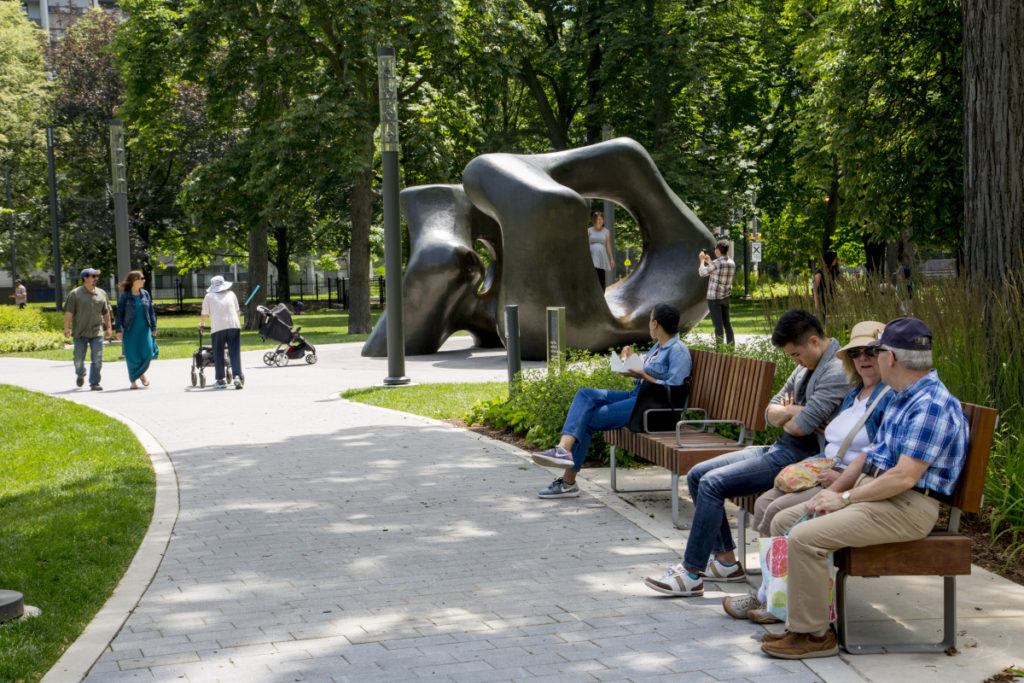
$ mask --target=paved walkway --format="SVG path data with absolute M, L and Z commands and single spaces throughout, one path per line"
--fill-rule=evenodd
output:
M 927 675 L 947 680 L 981 680 L 1012 664 L 1024 664 L 1024 590 L 981 571 L 961 582 L 961 655 L 845 656 L 799 663 L 773 660 L 759 653 L 761 628 L 725 617 L 719 603 L 726 592 L 742 592 L 743 586 L 708 584 L 704 598 L 677 600 L 658 597 L 640 584 L 643 576 L 677 561 L 685 536 L 669 526 L 666 494 L 611 495 L 603 472 L 587 470 L 584 496 L 570 501 L 541 501 L 533 493 L 551 481 L 551 472 L 534 465 L 519 450 L 431 420 L 339 400 L 336 391 L 379 383 L 387 373 L 385 360 L 359 358 L 358 343 L 320 347 L 320 364 L 267 368 L 256 352 L 243 354 L 248 383 L 244 391 L 193 390 L 188 385 L 188 360 L 156 361 L 149 390 L 128 392 L 124 364 L 106 364 L 101 394 L 74 389 L 71 363 L 0 358 L 1 380 L 94 406 L 135 423 L 163 473 L 158 518 L 136 564 L 137 596 L 118 595 L 92 626 L 124 625 L 113 639 L 83 645 L 51 671 L 48 680 L 77 680 L 88 670 L 87 681 L 390 681 L 417 679 L 461 681 L 779 680 L 790 681 L 916 680 Z M 451 339 L 440 354 L 408 358 L 407 373 L 415 382 L 505 380 L 504 353 L 470 350 L 467 337 Z M 892 600 L 915 596 L 903 625 L 928 631 L 938 624 L 939 581 L 886 585 L 859 601 L 863 619 L 878 618 Z M 174 468 L 159 465 L 165 452 Z

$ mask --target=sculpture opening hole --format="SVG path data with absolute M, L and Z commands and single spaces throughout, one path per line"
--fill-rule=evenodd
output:
M 489 241 L 481 239 L 476 239 L 473 244 L 474 250 L 479 259 L 483 269 L 483 277 L 477 291 L 477 295 L 485 295 L 489 293 L 495 285 L 497 277 L 497 273 L 496 266 L 498 261 L 495 248 Z
M 611 288 L 616 287 L 638 268 L 645 249 L 645 234 L 638 221 L 626 207 L 611 200 L 606 200 L 612 205 L 614 221 L 611 225 L 614 235 L 613 247 L 615 264 L 614 272 L 606 276 L 606 287 Z M 605 202 L 604 198 L 590 197 L 591 201 L 592 211 L 604 211 Z

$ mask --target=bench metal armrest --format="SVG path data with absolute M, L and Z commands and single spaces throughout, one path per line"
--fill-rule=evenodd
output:
M 736 445 L 742 445 L 746 443 L 746 428 L 744 422 L 737 420 L 682 420 L 676 423 L 676 430 L 677 446 L 681 448 L 703 448 L 703 445 L 684 445 L 681 440 L 682 428 L 685 425 L 699 425 L 701 428 L 698 433 L 705 433 L 711 431 L 715 429 L 708 429 L 709 426 L 720 424 L 734 424 L 740 426 L 740 433 L 736 440 Z

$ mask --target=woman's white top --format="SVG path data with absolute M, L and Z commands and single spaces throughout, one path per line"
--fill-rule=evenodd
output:
M 201 314 L 210 316 L 211 332 L 215 333 L 223 330 L 241 327 L 239 317 L 239 306 L 237 298 L 234 292 L 230 290 L 227 290 L 215 293 L 207 293 L 202 304 Z
M 851 430 L 865 413 L 869 405 L 870 396 L 863 399 L 855 398 L 853 404 L 838 414 L 827 426 L 825 430 L 826 445 L 824 454 L 830 457 L 835 457 L 838 453 L 839 448 Z M 866 426 L 862 426 L 853 439 L 842 460 L 841 467 L 848 466 L 871 442 Z
M 595 268 L 606 270 L 611 270 L 612 266 L 607 247 L 608 235 L 607 229 L 603 228 L 599 231 L 592 227 L 588 228 L 589 245 L 593 263 Z

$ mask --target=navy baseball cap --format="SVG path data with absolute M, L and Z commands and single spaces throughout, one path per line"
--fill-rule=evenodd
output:
M 918 319 L 910 317 L 904 317 L 895 319 L 886 324 L 879 339 L 870 342 L 868 346 L 884 346 L 888 348 L 910 350 L 932 350 L 932 332 L 924 322 Z

